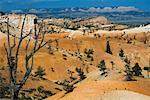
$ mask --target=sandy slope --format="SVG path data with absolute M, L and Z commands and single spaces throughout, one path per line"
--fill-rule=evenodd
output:
M 116 91 L 112 91 L 105 94 L 101 97 L 96 98 L 98 99 L 92 99 L 95 100 L 150 100 L 150 96 L 148 96 L 138 93 L 130 91 L 120 90 Z
M 108 93 L 115 90 L 124 90 L 133 91 L 138 93 L 141 94 L 139 97 L 140 99 L 143 93 L 145 95 L 148 95 L 144 97 L 148 98 L 149 95 L 150 97 L 150 92 L 149 94 L 150 89 L 150 85 L 149 81 L 145 82 L 129 82 L 113 81 L 93 81 L 89 82 L 82 84 L 78 87 L 71 93 L 66 95 L 66 96 L 59 100 L 101 100 L 100 98 L 104 96 L 105 99 L 106 97 L 106 100 L 110 100 L 107 93 Z M 117 96 L 117 92 L 116 93 L 112 94 L 114 93 L 110 94 L 115 97 L 114 98 L 113 100 L 115 100 L 115 98 L 122 97 L 124 95 L 125 96 L 123 97 L 128 97 L 129 99 L 130 95 L 136 95 L 137 99 L 139 95 L 132 92 L 125 92 L 124 91 L 122 96 L 122 92 L 118 93 L 119 95 Z M 132 99 L 135 100 L 136 100 L 136 99 Z M 118 100 L 117 98 L 116 100 Z M 145 99 L 147 100 L 149 99 Z
M 7 36 L 1 32 L 0 33 L 0 39 L 4 38 L 5 37 Z
M 93 57 L 94 57 L 94 61 L 85 61 L 86 65 L 85 67 L 89 67 L 90 68 L 89 73 L 88 75 L 86 71 L 85 72 L 88 78 L 85 81 L 81 82 L 73 92 L 68 94 L 64 96 L 64 93 L 65 92 L 61 92 L 53 96 L 53 99 L 49 99 L 52 100 L 58 100 L 63 96 L 63 100 L 95 100 L 98 98 L 103 97 L 104 94 L 106 94 L 106 99 L 107 100 L 107 95 L 112 95 L 116 100 L 116 94 L 120 95 L 121 98 L 122 96 L 122 91 L 116 91 L 112 93 L 111 92 L 111 91 L 118 90 L 126 90 L 133 91 L 139 93 L 139 94 L 133 93 L 127 91 L 123 91 L 125 95 L 124 97 L 139 95 L 140 96 L 139 98 L 143 97 L 141 94 L 146 95 L 145 98 L 150 95 L 150 81 L 146 79 L 140 80 L 133 82 L 128 82 L 122 81 L 122 76 L 112 73 L 104 80 L 98 78 L 99 73 L 97 73 L 96 66 L 99 62 L 99 61 L 103 59 L 106 61 L 106 65 L 108 69 L 111 69 L 111 65 L 110 61 L 114 61 L 116 70 L 117 69 L 122 70 L 124 69 L 124 64 L 121 60 L 118 55 L 120 48 L 122 48 L 128 56 L 130 58 L 132 58 L 132 64 L 131 62 L 132 67 L 137 61 L 141 67 L 142 68 L 150 63 L 149 62 L 149 54 L 150 48 L 146 45 L 144 45 L 140 40 L 137 40 L 135 44 L 127 44 L 126 41 L 116 38 L 114 38 L 110 39 L 110 43 L 113 54 L 114 55 L 111 55 L 105 52 L 106 45 L 106 41 L 105 36 L 100 38 L 95 38 L 90 36 L 84 36 L 77 34 L 78 35 L 72 34 L 72 36 L 76 38 L 71 40 L 63 37 L 65 36 L 69 36 L 69 32 L 64 34 L 54 34 L 45 36 L 47 41 L 49 38 L 54 39 L 59 38 L 59 49 L 58 51 L 54 51 L 54 55 L 50 55 L 47 48 L 42 48 L 35 56 L 35 61 L 33 70 L 32 74 L 36 71 L 38 66 L 44 67 L 46 74 L 44 77 L 48 79 L 47 81 L 36 81 L 28 80 L 27 85 L 26 83 L 25 88 L 30 87 L 34 88 L 39 86 L 40 85 L 44 86 L 45 87 L 50 90 L 57 92 L 54 88 L 58 86 L 52 82 L 54 81 L 68 79 L 69 77 L 67 70 L 71 70 L 75 72 L 75 68 L 81 66 L 82 62 L 76 56 L 72 56 L 68 55 L 71 52 L 75 53 L 77 50 L 77 44 L 76 46 L 77 42 L 81 53 L 83 53 L 85 48 L 93 48 L 94 52 Z M 3 45 L 4 42 L 6 42 L 6 38 L 5 35 L 0 33 L 1 42 L 0 49 L 0 64 L 6 66 L 7 62 L 5 59 L 6 57 Z M 24 64 L 24 56 L 25 50 L 24 52 L 25 44 L 27 42 L 24 42 L 21 48 L 21 51 L 19 55 L 19 72 L 18 76 L 20 77 L 20 71 L 25 71 Z M 116 36 L 120 36 L 120 32 L 107 32 L 109 33 L 104 32 L 103 34 L 114 37 Z M 67 60 L 63 59 L 63 53 L 67 54 Z M 1 72 L 5 75 L 4 76 L 8 77 L 8 75 L 7 71 L 5 72 Z M 143 33 L 138 33 L 139 37 L 143 37 Z M 56 43 L 52 43 L 52 47 L 56 47 Z M 30 49 L 31 49 L 33 45 L 31 42 Z M 54 72 L 52 72 L 51 68 L 54 68 Z M 76 73 L 72 74 L 76 77 Z M 132 35 L 128 37 L 133 37 Z M 110 77 L 111 75 L 115 77 Z M 1 37 L 4 37 L 3 40 Z

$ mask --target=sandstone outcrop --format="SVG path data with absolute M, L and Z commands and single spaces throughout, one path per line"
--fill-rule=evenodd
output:
M 9 17 L 9 25 L 10 33 L 12 34 L 16 33 L 14 34 L 20 34 L 22 25 L 23 25 L 23 21 L 25 17 L 25 15 L 18 15 L 14 14 L 10 14 L 8 15 L 0 16 L 0 31 L 2 31 L 4 33 L 8 32 L 7 31 L 7 26 L 6 28 L 7 24 L 7 20 Z M 23 30 L 24 34 L 26 34 L 30 32 L 31 30 L 34 31 L 34 19 L 38 19 L 38 17 L 34 15 L 26 15 L 26 17 Z

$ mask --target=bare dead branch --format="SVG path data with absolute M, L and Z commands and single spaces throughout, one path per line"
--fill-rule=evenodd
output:
M 32 55 L 31 62 L 31 63 L 30 67 L 27 67 L 27 69 L 23 78 L 22 79 L 19 84 L 21 84 L 21 87 L 19 88 L 23 88 L 22 87 L 26 82 L 27 80 L 30 75 L 33 68 L 34 59 Z M 28 60 L 29 62 L 29 59 Z
M 11 47 L 12 50 L 16 45 L 16 35 L 14 35 L 13 39 L 14 37 L 14 42 L 12 46 Z
M 31 29 L 28 35 L 27 33 L 24 37 L 21 38 L 24 39 L 32 34 L 31 31 Z
M 16 84 L 17 80 L 17 72 L 18 60 L 18 56 L 21 44 L 23 40 L 23 31 L 25 23 L 26 18 L 26 14 L 25 17 L 24 17 L 22 26 L 21 31 L 19 43 L 17 47 L 16 54 L 15 52 L 16 56 L 15 54 L 15 60 L 14 73 L 14 81 Z
M 9 79 L 10 83 L 13 82 L 14 82 L 13 73 L 13 67 L 15 67 L 11 65 L 13 65 L 11 59 L 12 55 L 12 51 L 10 41 L 10 37 L 9 24 L 9 18 L 7 18 L 7 34 L 8 32 L 7 37 L 8 47 L 7 49 L 4 43 L 4 46 L 7 54 L 7 58 L 9 67 Z

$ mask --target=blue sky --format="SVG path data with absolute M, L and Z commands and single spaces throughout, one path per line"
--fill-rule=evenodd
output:
M 142 10 L 150 11 L 150 0 L 0 0 L 0 10 L 9 10 L 16 9 L 37 8 L 59 8 L 64 7 L 62 8 L 69 7 L 90 7 L 94 6 L 97 7 L 114 6 L 133 6 L 138 8 Z

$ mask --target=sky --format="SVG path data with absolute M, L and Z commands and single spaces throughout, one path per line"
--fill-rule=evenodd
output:
M 112 7 L 121 6 L 131 6 L 141 9 L 139 10 L 150 11 L 150 0 L 0 0 L 0 10 L 2 11 L 6 10 L 4 11 L 19 9 L 23 9 L 40 8 L 62 8 L 79 7 L 105 7 L 108 6 L 106 7 L 114 6 Z

